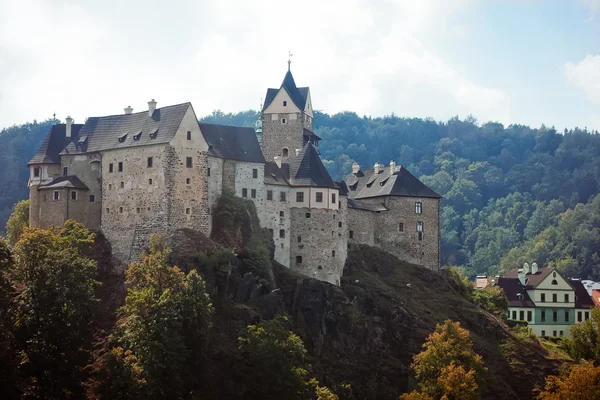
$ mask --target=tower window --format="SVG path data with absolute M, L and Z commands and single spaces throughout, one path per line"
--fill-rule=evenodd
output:
M 124 187 L 124 183 L 122 180 L 120 183 L 120 188 L 123 189 Z
M 188 215 L 190 215 L 191 211 L 191 210 L 190 208 L 186 208 L 185 210 L 185 214 Z
M 60 198 L 60 192 L 58 191 L 54 191 L 53 195 L 53 199 L 55 200 L 59 200 Z
M 148 157 L 147 160 L 147 168 L 152 168 L 153 166 L 153 157 Z
M 211 172 L 210 168 L 207 168 L 207 176 L 211 176 Z
M 108 188 L 109 191 L 112 190 L 112 184 L 110 184 L 109 183 Z
M 302 264 L 302 256 L 296 256 L 296 264 Z
M 119 207 L 119 213 L 123 213 L 123 207 Z
M 273 192 L 272 190 L 268 190 L 267 193 L 267 200 L 273 200 Z
M 118 165 L 118 172 L 123 172 L 123 162 L 119 162 Z
M 286 192 L 280 192 L 280 200 L 281 202 L 285 202 L 286 200 Z
M 400 232 L 404 232 L 404 225 L 403 223 L 399 223 L 398 226 L 398 231 Z
M 296 202 L 303 202 L 304 200 L 304 193 L 302 192 L 297 192 L 296 195 Z
M 75 191 L 71 191 L 71 200 L 77 200 L 77 192 Z
M 341 228 L 342 228 L 342 222 L 340 222 L 342 221 L 338 222 L 338 227 Z
M 68 169 L 67 167 L 63 167 L 63 176 L 67 176 L 68 174 Z
M 423 232 L 423 222 L 417 222 L 416 229 L 417 232 Z
M 192 135 L 191 131 L 187 131 L 187 140 L 191 140 L 191 135 Z
M 188 168 L 192 168 L 192 157 L 186 157 L 186 167 Z
M 283 106 L 287 106 L 287 101 L 284 100 L 283 102 Z
M 351 229 L 349 232 L 349 238 L 352 239 L 353 237 L 353 232 Z
M 333 193 L 331 195 L 331 203 L 334 204 L 336 203 L 336 195 L 337 194 Z
M 279 237 L 281 238 L 285 238 L 285 231 L 284 229 L 280 229 L 279 232 Z
M 282 157 L 288 157 L 289 152 L 288 149 L 289 148 L 283 148 L 282 151 Z
M 109 214 L 110 212 L 110 208 L 106 208 L 106 214 Z
M 258 178 L 258 171 L 257 169 L 253 169 L 252 172 L 253 177 L 254 179 Z
M 306 218 L 311 218 L 311 213 L 307 213 L 305 214 Z
M 40 175 L 40 170 L 37 166 L 35 169 L 34 167 L 34 177 L 39 177 Z
M 95 195 L 89 195 L 89 202 L 95 202 Z
M 422 202 L 416 202 L 415 205 L 415 213 L 420 215 L 421 213 L 422 215 Z
M 297 238 L 297 242 L 300 243 L 302 242 L 302 238 L 301 235 L 298 235 Z
M 286 122 L 286 118 L 282 118 L 281 121 L 282 124 L 286 124 L 287 120 Z
M 246 198 L 248 195 L 247 190 L 248 189 L 244 188 L 242 190 L 242 197 Z
M 316 202 L 323 202 L 323 193 L 321 192 L 316 192 Z
M 335 250 L 333 250 L 332 253 L 332 257 L 335 257 Z
M 139 214 L 140 214 L 141 210 L 138 206 L 136 209 L 136 213 Z
M 112 173 L 114 169 L 113 163 L 110 163 L 109 166 L 109 173 Z
M 153 180 L 154 179 L 150 178 L 148 180 L 149 185 L 152 185 L 153 184 Z
M 190 178 L 186 178 L 186 183 L 188 186 L 191 182 L 191 179 Z
M 251 198 L 256 198 L 256 189 L 251 189 Z

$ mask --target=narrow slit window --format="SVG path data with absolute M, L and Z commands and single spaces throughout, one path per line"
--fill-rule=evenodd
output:
M 187 131 L 187 140 L 191 140 L 192 133 L 191 131 Z
M 251 189 L 251 198 L 256 198 L 256 189 Z
M 147 160 L 147 168 L 152 168 L 153 166 L 153 157 L 148 157 Z
M 118 165 L 118 172 L 123 172 L 123 162 L 119 162 Z
M 75 191 L 71 191 L 71 200 L 77 200 L 77 192 Z

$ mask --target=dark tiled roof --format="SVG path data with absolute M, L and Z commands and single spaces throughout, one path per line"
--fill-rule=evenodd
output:
M 288 70 L 285 76 L 280 88 L 284 88 L 287 92 L 294 103 L 300 110 L 304 110 L 306 103 L 308 95 L 309 89 L 308 87 L 297 88 L 293 77 L 290 70 Z M 263 111 L 271 104 L 280 89 L 269 88 L 265 97 Z
M 348 188 L 345 182 L 343 181 L 335 181 L 336 188 L 338 188 L 340 197 L 341 196 L 347 196 L 348 194 Z
M 535 275 L 530 273 L 525 275 L 527 288 L 532 289 L 542 282 L 555 268 L 539 268 Z M 518 270 L 512 270 L 505 274 L 506 278 L 518 279 Z
M 214 156 L 232 160 L 257 163 L 264 163 L 265 160 L 256 136 L 254 129 L 249 128 L 221 125 L 207 124 L 201 123 L 200 128 L 203 135 L 210 147 L 210 153 Z
M 345 180 L 351 190 L 355 184 L 356 188 L 350 192 L 350 196 L 357 199 L 384 196 L 399 196 L 412 197 L 435 198 L 441 198 L 441 196 L 429 188 L 418 179 L 411 174 L 407 169 L 401 165 L 397 167 L 393 173 L 390 172 L 390 167 L 382 167 L 377 175 L 373 169 L 360 170 L 356 175 L 352 173 L 346 176 Z
M 574 279 L 570 279 L 569 282 L 573 287 L 575 291 L 575 308 L 583 308 L 585 309 L 594 307 L 594 301 L 588 293 L 581 281 Z
M 521 285 L 520 281 L 516 278 L 499 277 L 496 285 L 503 289 L 507 297 L 508 301 L 510 307 L 535 307 L 534 303 L 529 296 L 526 289 Z M 522 301 L 517 295 L 519 292 L 522 296 Z
M 313 132 L 305 128 L 304 127 L 303 134 L 305 136 L 307 136 L 315 138 L 318 141 L 322 139 L 319 137 Z
M 348 200 L 348 207 L 350 208 L 369 211 L 375 212 L 388 211 L 388 209 L 382 204 L 371 204 L 364 201 L 363 201 L 350 198 Z
M 169 106 L 157 109 L 153 113 L 151 118 L 146 111 L 133 114 L 125 114 L 101 117 L 89 117 L 79 133 L 80 138 L 88 138 L 80 146 L 82 151 L 92 152 L 112 149 L 133 147 L 147 145 L 168 143 L 174 136 L 187 110 L 192 106 L 189 102 L 177 105 Z
M 335 188 L 335 184 L 321 161 L 318 151 L 311 143 L 307 143 L 297 156 L 292 156 L 289 162 L 289 180 L 292 185 L 299 186 L 315 186 Z
M 35 156 L 30 160 L 28 164 L 48 163 L 55 164 L 60 164 L 60 152 L 73 141 L 78 141 L 78 134 L 83 125 L 84 124 L 73 124 L 71 128 L 71 138 L 66 137 L 66 124 L 58 124 L 53 126 L 52 126 L 41 145 Z
M 49 183 L 39 187 L 39 190 L 49 189 L 72 188 L 77 189 L 88 190 L 88 187 L 76 176 L 64 176 L 55 179 Z
M 281 168 L 277 167 L 276 163 L 272 162 L 265 162 L 265 184 L 280 185 L 289 185 L 287 175 L 289 175 L 289 168 Z

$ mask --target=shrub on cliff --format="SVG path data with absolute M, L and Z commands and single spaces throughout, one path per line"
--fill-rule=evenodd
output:
M 19 239 L 25 228 L 29 227 L 29 210 L 30 200 L 23 200 L 17 203 L 16 203 L 6 225 L 6 238 L 11 245 L 15 245 Z

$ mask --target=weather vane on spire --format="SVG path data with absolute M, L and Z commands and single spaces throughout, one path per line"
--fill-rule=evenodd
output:
M 290 50 L 288 53 L 289 54 L 288 57 L 288 71 L 290 71 L 291 61 L 291 57 L 293 56 L 293 52 L 292 54 Z

